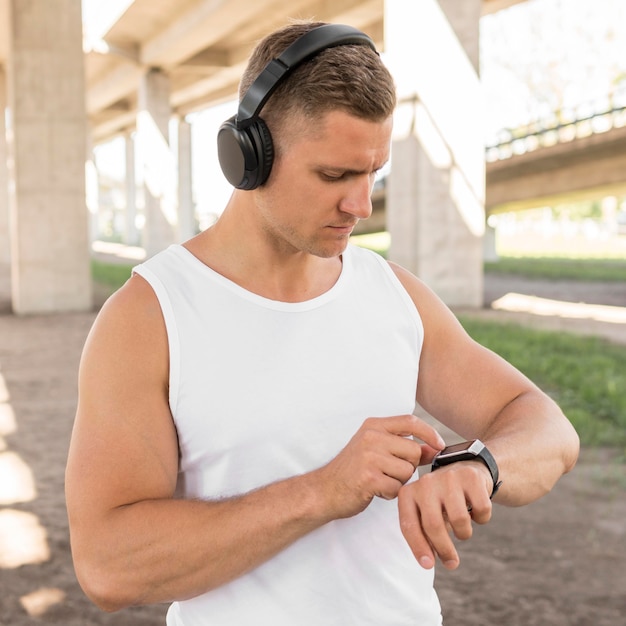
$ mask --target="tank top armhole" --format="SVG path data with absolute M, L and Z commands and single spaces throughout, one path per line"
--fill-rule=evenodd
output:
M 180 368 L 180 343 L 174 311 L 169 296 L 165 287 L 158 277 L 148 268 L 143 264 L 135 267 L 133 271 L 144 278 L 149 284 L 153 290 L 158 300 L 165 323 L 168 343 L 169 361 L 169 393 L 168 397 L 170 410 L 174 417 L 178 400 Z
M 383 257 L 376 253 L 372 252 L 372 254 L 383 268 L 391 283 L 395 286 L 409 313 L 414 320 L 418 331 L 419 341 L 418 349 L 420 354 L 423 345 L 424 335 L 424 329 L 422 320 L 416 304 L 411 297 L 408 292 L 387 261 Z

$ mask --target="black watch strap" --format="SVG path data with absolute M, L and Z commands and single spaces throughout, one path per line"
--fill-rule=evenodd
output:
M 459 444 L 450 447 L 452 451 L 448 453 L 446 448 L 433 458 L 431 472 L 439 468 L 457 462 L 471 460 L 480 460 L 488 469 L 491 475 L 493 483 L 493 489 L 490 498 L 493 498 L 502 483 L 499 479 L 499 472 L 497 464 L 493 456 L 485 445 L 479 440 L 465 442 L 464 449 L 456 449 L 463 444 Z

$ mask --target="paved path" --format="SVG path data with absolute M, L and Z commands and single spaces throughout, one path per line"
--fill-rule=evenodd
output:
M 584 282 L 568 280 L 531 280 L 526 278 L 507 275 L 485 274 L 485 308 L 477 310 L 456 309 L 455 313 L 500 322 L 512 322 L 535 328 L 603 337 L 615 343 L 626 344 L 626 275 L 623 283 L 613 282 Z

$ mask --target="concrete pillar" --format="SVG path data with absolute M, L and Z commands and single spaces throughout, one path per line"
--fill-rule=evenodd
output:
M 124 136 L 125 154 L 125 187 L 126 205 L 125 218 L 124 243 L 128 245 L 135 246 L 139 245 L 139 234 L 136 223 L 137 213 L 137 191 L 136 178 L 135 155 L 135 142 L 133 133 L 129 132 Z
M 497 236 L 496 228 L 488 224 L 485 226 L 485 232 L 483 240 L 483 260 L 486 262 L 495 262 L 499 260 L 499 255 L 497 251 Z
M 90 245 L 99 238 L 99 211 L 100 199 L 99 176 L 94 149 L 91 132 L 87 132 L 86 159 L 85 174 L 86 196 L 86 203 L 88 214 L 88 228 Z
M 143 245 L 149 258 L 175 241 L 177 228 L 176 185 L 176 164 L 169 145 L 169 125 L 171 114 L 169 99 L 170 88 L 169 79 L 165 73 L 157 69 L 151 69 L 143 77 L 140 85 L 138 102 L 137 139 L 143 171 L 145 206 L 145 222 L 143 234 Z
M 8 0 L 9 27 L 8 50 L 8 89 L 9 123 L 7 128 L 9 159 L 13 166 L 9 170 L 9 196 L 11 227 L 12 306 L 15 313 L 40 313 L 90 309 L 92 305 L 85 184 L 86 116 L 84 94 L 81 0 L 54 0 L 38 1 Z
M 196 234 L 192 187 L 192 145 L 191 124 L 183 119 L 180 119 L 178 126 L 178 238 L 179 241 L 184 241 L 190 238 Z
M 397 0 L 385 0 L 385 46 L 386 58 L 397 84 L 400 103 L 396 114 L 391 171 L 388 181 L 387 202 L 387 223 L 391 236 L 390 258 L 418 275 L 450 306 L 481 307 L 483 302 L 482 241 L 484 230 L 484 159 L 480 87 L 477 74 L 479 25 L 481 0 L 422 0 L 413 4 Z
M 7 101 L 6 74 L 2 65 L 0 65 L 0 310 L 10 308 L 11 295 L 10 290 L 10 258 L 9 211 L 8 180 L 6 131 L 5 124 L 5 112 Z

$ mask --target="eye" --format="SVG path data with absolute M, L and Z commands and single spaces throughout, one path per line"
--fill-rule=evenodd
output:
M 343 174 L 320 172 L 320 177 L 324 180 L 330 182 L 337 182 L 343 180 L 345 176 L 344 174 Z

